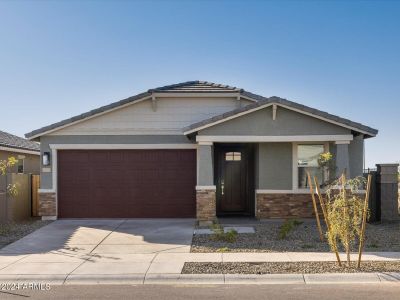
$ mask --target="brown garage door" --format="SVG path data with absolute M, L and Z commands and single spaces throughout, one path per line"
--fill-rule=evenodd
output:
M 195 206 L 196 158 L 195 150 L 188 150 L 183 150 L 63 150 L 58 152 L 58 214 L 60 218 L 151 218 L 188 217 L 195 217 Z

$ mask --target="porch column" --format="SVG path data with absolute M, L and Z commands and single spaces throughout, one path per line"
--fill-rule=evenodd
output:
M 348 179 L 349 177 L 350 172 L 349 157 L 349 142 L 336 142 L 336 147 L 337 145 L 336 152 L 336 177 L 337 177 L 341 176 L 344 171 L 346 176 Z
M 203 221 L 210 222 L 216 218 L 216 188 L 214 184 L 213 167 L 213 148 L 212 143 L 208 142 L 199 142 L 197 150 L 197 175 L 196 198 L 196 213 L 198 221 Z

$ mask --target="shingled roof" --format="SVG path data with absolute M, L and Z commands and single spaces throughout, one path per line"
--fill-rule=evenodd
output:
M 37 151 L 39 154 L 40 148 L 40 147 L 38 143 L 30 141 L 20 137 L 11 134 L 3 131 L 0 131 L 0 147 L 12 148 L 19 149 L 34 151 Z
M 154 93 L 194 93 L 208 92 L 219 93 L 229 92 L 232 93 L 237 92 L 239 95 L 243 90 L 238 88 L 226 85 L 213 83 L 211 82 L 196 80 L 198 81 L 189 81 L 176 84 L 163 86 L 148 90 L 148 91 L 98 108 L 64 120 L 43 127 L 25 134 L 25 138 L 33 138 L 41 134 L 55 129 L 84 119 L 130 103 L 150 96 Z
M 222 119 L 229 115 L 233 115 L 247 110 L 273 101 L 298 109 L 302 110 L 327 119 L 336 122 L 346 125 L 367 133 L 371 136 L 375 136 L 378 131 L 367 126 L 321 111 L 278 97 L 274 97 L 268 98 L 248 92 L 240 88 L 204 81 L 200 81 L 196 80 L 150 89 L 148 91 L 119 101 L 61 121 L 41 128 L 25 134 L 26 137 L 33 139 L 45 133 L 81 120 L 142 99 L 150 96 L 154 93 L 237 93 L 238 97 L 240 95 L 256 102 L 256 103 L 247 106 L 192 125 L 184 129 L 185 132 L 193 129 L 213 122 L 218 119 Z
M 320 117 L 332 122 L 341 124 L 354 130 L 368 135 L 371 137 L 375 136 L 379 131 L 367 126 L 338 116 L 303 105 L 297 103 L 289 100 L 274 96 L 268 98 L 244 91 L 241 95 L 257 100 L 257 102 L 231 111 L 224 113 L 202 121 L 192 124 L 182 130 L 186 134 L 196 131 L 201 128 L 206 127 L 214 123 L 218 123 L 223 120 L 246 112 L 247 111 L 251 111 L 260 107 L 275 104 L 298 110 L 315 116 Z

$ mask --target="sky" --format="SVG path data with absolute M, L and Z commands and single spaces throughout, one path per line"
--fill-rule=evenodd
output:
M 0 129 L 20 136 L 38 128 L 159 86 L 192 80 L 203 80 L 236 86 L 264 96 L 278 96 L 362 123 L 379 130 L 378 137 L 366 140 L 366 167 L 374 167 L 376 163 L 400 162 L 400 97 L 400 1 L 12 1 L 0 0 Z

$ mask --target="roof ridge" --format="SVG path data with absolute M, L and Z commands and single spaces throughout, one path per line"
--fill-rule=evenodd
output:
M 189 86 L 195 84 L 209 85 L 209 86 L 221 88 L 230 89 L 240 92 L 244 91 L 243 89 L 228 85 L 224 84 L 216 83 L 208 81 L 198 80 L 190 80 L 192 81 L 187 81 L 179 83 L 167 85 L 150 89 L 147 91 L 151 93 L 158 91 L 162 91 L 176 88 L 181 87 Z
M 182 82 L 174 84 L 166 85 L 159 87 L 153 88 L 148 90 L 150 93 L 154 91 L 159 90 L 167 89 L 177 87 L 183 86 L 195 83 L 199 83 L 201 81 L 196 80 L 194 81 L 190 81 Z

